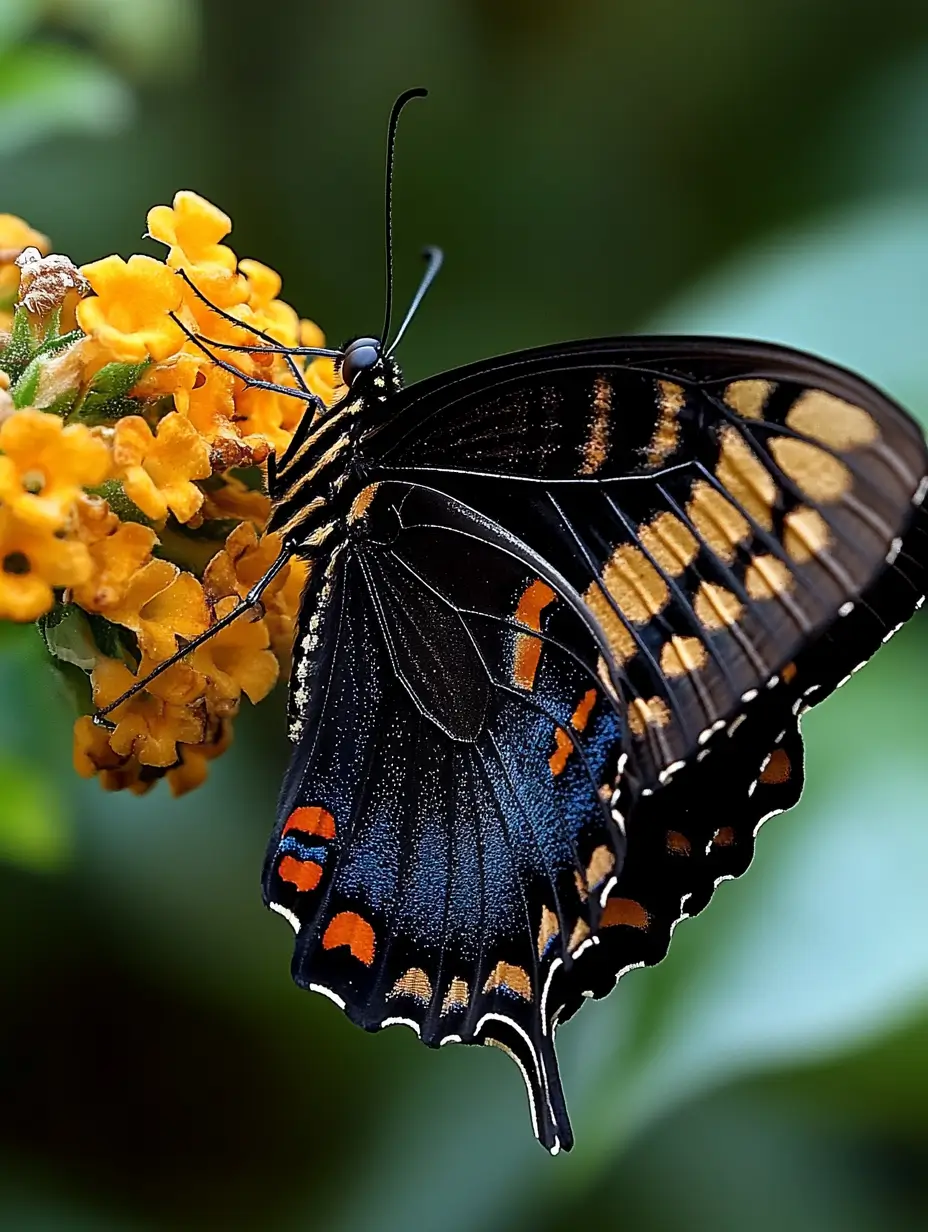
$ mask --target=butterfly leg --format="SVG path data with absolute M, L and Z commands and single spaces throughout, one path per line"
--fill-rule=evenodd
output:
M 144 678 L 135 682 L 130 688 L 112 702 L 95 713 L 94 724 L 112 729 L 115 725 L 105 717 L 132 697 L 147 687 L 150 682 L 231 624 L 247 611 L 255 609 L 259 605 L 261 597 L 267 587 L 290 561 L 293 554 L 293 547 L 286 544 L 265 573 L 229 613 L 157 666 Z

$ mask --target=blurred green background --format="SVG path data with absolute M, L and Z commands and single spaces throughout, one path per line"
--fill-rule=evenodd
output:
M 755 867 L 679 931 L 662 967 L 630 974 L 609 1001 L 589 1007 L 558 1036 L 578 1144 L 571 1157 L 549 1160 L 532 1141 L 516 1069 L 493 1050 L 424 1050 L 403 1030 L 366 1037 L 326 1002 L 290 985 L 288 927 L 262 910 L 257 882 L 286 750 L 280 697 L 240 720 L 234 751 L 216 764 L 208 787 L 185 799 L 109 797 L 71 773 L 69 721 L 29 629 L 0 633 L 0 1228 L 25 1229 L 509 1230 L 560 1232 L 583 1223 L 642 1232 L 870 1232 L 928 1227 L 928 621 L 923 614 L 806 725 L 809 785 L 801 805 L 764 830 Z M 201 191 L 234 216 L 234 247 L 283 271 L 286 297 L 337 340 L 380 326 L 383 137 L 390 102 L 402 87 L 427 84 L 433 96 L 411 109 L 400 137 L 395 206 L 399 301 L 415 286 L 422 243 L 443 244 L 448 264 L 402 350 L 410 378 L 496 351 L 568 337 L 650 328 L 754 334 L 817 350 L 878 380 L 928 422 L 928 9 L 923 0 L 532 0 L 201 0 L 0 0 L 0 210 L 21 214 L 79 262 L 140 249 L 146 209 L 184 187 Z

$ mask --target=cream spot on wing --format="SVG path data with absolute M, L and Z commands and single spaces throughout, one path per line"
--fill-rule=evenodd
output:
M 734 624 L 740 619 L 744 611 L 743 606 L 736 596 L 723 587 L 713 583 L 701 583 L 694 601 L 694 610 L 701 624 L 708 630 L 716 631 Z
M 715 554 L 726 563 L 731 563 L 734 559 L 737 546 L 750 536 L 749 524 L 739 511 L 720 493 L 703 479 L 694 484 L 686 511 L 698 534 Z
M 844 451 L 872 444 L 879 438 L 879 429 L 873 417 L 863 409 L 838 397 L 819 389 L 810 389 L 803 392 L 792 405 L 786 417 L 787 426 L 819 443 L 838 451 Z
M 679 519 L 669 512 L 661 512 L 649 523 L 638 526 L 638 536 L 645 549 L 664 572 L 673 577 L 679 576 L 692 562 L 698 553 L 699 547 L 697 539 Z
M 657 383 L 657 422 L 647 452 L 647 460 L 650 466 L 661 466 L 677 448 L 680 431 L 679 416 L 685 401 L 685 391 L 680 385 L 660 379 Z
M 662 727 L 668 724 L 671 716 L 670 711 L 663 699 L 659 697 L 653 697 L 646 701 L 640 698 L 636 699 L 628 706 L 628 721 L 629 727 L 633 734 L 639 737 L 643 735 L 648 724 Z
M 800 506 L 785 516 L 784 521 L 783 544 L 790 557 L 800 563 L 804 563 L 817 556 L 828 548 L 831 542 L 831 532 L 828 524 L 818 512 L 805 506 Z
M 773 523 L 772 512 L 777 496 L 776 485 L 772 477 L 750 448 L 742 434 L 732 426 L 724 426 L 720 432 L 721 450 L 715 473 L 719 481 L 751 518 L 766 529 L 770 529 Z
M 770 441 L 770 449 L 778 465 L 806 496 L 817 503 L 830 503 L 839 500 L 852 486 L 851 472 L 845 464 L 817 446 L 805 441 L 778 436 Z
M 741 417 L 747 419 L 759 420 L 763 418 L 764 409 L 770 394 L 775 387 L 775 382 L 763 379 L 745 379 L 731 382 L 726 388 L 723 397 L 725 403 Z
M 673 636 L 662 648 L 660 658 L 660 668 L 667 677 L 677 677 L 700 669 L 705 666 L 708 656 L 705 645 L 697 638 Z
M 767 555 L 754 557 L 745 574 L 745 587 L 750 597 L 756 600 L 766 600 L 789 591 L 794 583 L 793 575 L 787 566 L 775 557 Z

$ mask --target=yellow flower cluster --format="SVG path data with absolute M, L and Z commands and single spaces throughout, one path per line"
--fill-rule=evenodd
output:
M 190 335 L 242 347 L 261 347 L 256 330 L 287 346 L 323 346 L 322 332 L 280 299 L 280 276 L 255 260 L 240 260 L 225 243 L 232 221 L 217 208 L 193 192 L 179 192 L 171 206 L 157 206 L 148 213 L 148 235 L 169 249 L 163 262 L 146 255 L 109 256 L 77 270 L 65 256 L 52 255 L 45 237 L 12 215 L 0 215 L 0 619 L 39 622 L 48 649 L 62 673 L 84 685 L 84 714 L 76 722 L 74 760 L 79 774 L 98 777 L 104 788 L 145 792 L 163 776 L 176 794 L 202 783 L 210 760 L 226 749 L 242 693 L 255 703 L 268 694 L 288 660 L 306 567 L 293 561 L 264 593 L 261 618 L 243 616 L 112 712 L 113 731 L 93 725 L 90 710 L 107 704 L 230 611 L 278 554 L 277 537 L 261 535 L 270 511 L 261 467 L 271 452 L 286 449 L 306 402 L 247 383 L 251 377 L 292 388 L 295 376 L 283 357 L 262 350 L 223 351 L 242 377 L 217 366 Z M 301 371 L 308 387 L 330 405 L 342 392 L 331 360 L 315 359 Z

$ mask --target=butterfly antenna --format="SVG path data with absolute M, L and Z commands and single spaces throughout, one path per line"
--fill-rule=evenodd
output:
M 384 323 L 381 335 L 381 347 L 385 346 L 388 338 L 392 313 L 393 285 L 392 220 L 392 191 L 395 139 L 400 115 L 408 102 L 415 98 L 427 96 L 428 90 L 418 87 L 404 91 L 395 101 L 391 112 L 388 129 L 385 193 L 385 246 L 386 268 L 386 294 Z
M 403 321 L 393 341 L 387 351 L 388 356 L 392 353 L 401 340 L 424 297 L 438 273 L 443 263 L 443 254 L 441 249 L 430 245 L 424 250 L 423 255 L 428 264 L 422 279 Z

